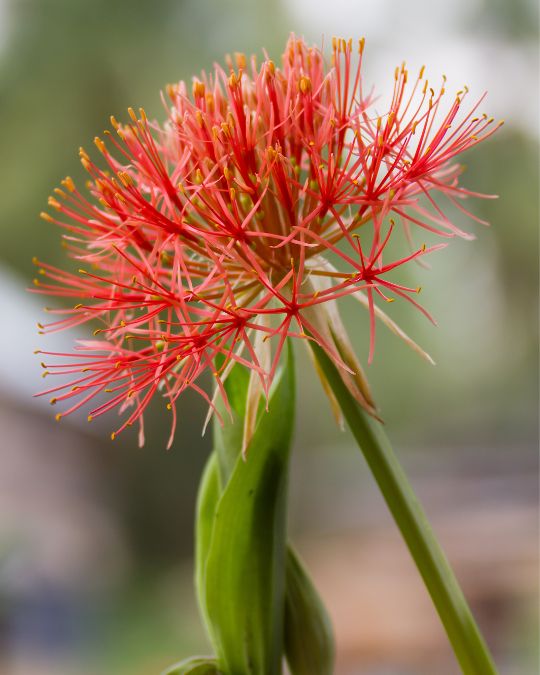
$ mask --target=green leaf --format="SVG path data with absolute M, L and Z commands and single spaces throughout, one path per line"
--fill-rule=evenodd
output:
M 205 594 L 206 584 L 206 562 L 211 541 L 216 509 L 221 493 L 221 486 L 217 454 L 213 451 L 208 459 L 202 476 L 197 499 L 195 531 L 195 585 L 199 607 L 207 630 L 209 630 L 209 620 L 207 616 Z
M 286 365 L 278 375 L 270 397 L 268 412 L 261 411 L 246 461 L 240 456 L 242 419 L 240 414 L 235 429 L 224 428 L 216 434 L 216 451 L 224 475 L 235 452 L 234 467 L 216 508 L 213 529 L 204 572 L 206 614 L 209 620 L 211 637 L 223 669 L 230 675 L 272 675 L 280 673 L 283 648 L 286 518 L 286 489 L 288 477 L 288 463 L 294 418 L 294 368 L 292 351 L 289 347 Z M 233 379 L 234 368 L 227 381 L 235 396 L 230 401 L 235 414 L 241 413 L 243 381 Z
M 249 381 L 249 372 L 246 367 L 237 363 L 233 367 L 224 384 L 230 407 L 230 413 L 226 408 L 222 400 L 217 400 L 216 407 L 224 421 L 222 425 L 215 416 L 213 431 L 214 448 L 218 458 L 222 485 L 226 484 L 235 466 L 241 452 L 244 426 L 243 422 L 246 410 L 246 403 Z
M 165 670 L 161 675 L 223 675 L 218 669 L 216 660 L 214 658 L 204 657 L 192 657 L 176 664 Z
M 293 550 L 289 546 L 286 565 L 286 593 L 285 616 L 285 654 L 292 675 L 333 675 L 334 645 L 332 628 L 328 615 L 316 590 L 299 560 Z

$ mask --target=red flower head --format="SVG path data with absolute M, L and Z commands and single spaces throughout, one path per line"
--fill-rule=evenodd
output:
M 321 51 L 292 36 L 288 42 L 280 68 L 266 57 L 261 64 L 240 54 L 193 82 L 190 93 L 184 82 L 167 87 L 167 121 L 163 126 L 130 109 L 131 124 L 123 125 L 110 118 L 115 132 L 94 141 L 107 166 L 100 169 L 81 148 L 81 162 L 90 175 L 88 199 L 68 177 L 48 203 L 59 215 L 42 217 L 63 227 L 65 248 L 85 268 L 71 274 L 37 261 L 45 281 L 35 280 L 35 291 L 77 301 L 73 307 L 50 310 L 64 318 L 41 327 L 43 333 L 97 321 L 94 340 L 80 340 L 74 355 L 43 353 L 63 360 L 45 364 L 46 373 L 69 374 L 74 380 L 43 392 L 68 405 L 58 418 L 89 403 L 91 419 L 116 407 L 126 414 L 115 435 L 138 420 L 142 428 L 143 411 L 156 392 L 165 397 L 175 428 L 177 399 L 187 387 L 197 390 L 214 407 L 200 383 L 200 376 L 209 369 L 226 400 L 223 382 L 235 361 L 251 368 L 251 401 L 268 392 L 287 336 L 316 341 L 342 369 L 344 379 L 361 404 L 375 412 L 368 388 L 337 313 L 335 300 L 351 294 L 369 310 L 371 330 L 370 361 L 373 355 L 376 317 L 415 346 L 374 302 L 405 299 L 429 316 L 415 299 L 417 290 L 398 283 L 394 270 L 444 245 L 413 247 L 412 226 L 446 237 L 467 236 L 448 220 L 435 197 L 440 194 L 463 211 L 461 200 L 471 194 L 458 184 L 460 166 L 451 162 L 455 155 L 479 143 L 497 128 L 484 116 L 474 117 L 478 103 L 463 116 L 461 112 L 467 91 L 458 92 L 445 112 L 443 108 L 444 85 L 438 92 L 429 87 L 422 70 L 411 84 L 405 66 L 396 69 L 392 101 L 386 114 L 375 114 L 372 94 L 364 92 L 361 71 L 364 43 L 334 39 L 331 65 L 326 63 Z M 412 244 L 410 252 L 399 260 L 389 257 L 388 242 L 401 229 Z M 216 356 L 223 365 L 216 371 Z

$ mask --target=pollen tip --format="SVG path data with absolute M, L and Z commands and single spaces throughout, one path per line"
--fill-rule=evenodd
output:
M 88 415 L 87 420 L 89 422 L 91 422 L 93 418 L 92 415 Z
M 106 154 L 106 147 L 103 141 L 97 136 L 94 139 L 94 143 L 98 149 L 102 154 Z
M 110 437 L 112 442 L 113 441 L 114 441 L 116 437 L 116 433 L 114 432 L 112 432 Z
M 51 398 L 49 402 L 51 406 L 52 405 L 55 405 L 57 401 L 57 398 L 53 397 L 54 398 Z
M 312 89 L 312 83 L 310 78 L 306 76 L 302 76 L 299 81 L 298 86 L 302 94 L 306 94 L 310 92 Z
M 172 405 L 171 403 L 167 403 L 166 406 L 167 410 L 172 410 Z
M 62 416 L 61 412 L 60 414 L 59 412 L 58 414 L 56 414 L 55 419 L 58 423 L 61 420 Z

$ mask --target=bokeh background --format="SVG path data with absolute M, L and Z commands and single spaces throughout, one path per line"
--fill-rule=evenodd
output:
M 61 351 L 74 337 L 62 334 L 39 340 L 35 323 L 43 318 L 41 300 L 25 292 L 33 276 L 32 255 L 58 263 L 62 257 L 58 230 L 37 218 L 54 186 L 66 175 L 83 178 L 76 151 L 103 130 L 111 113 L 122 119 L 128 106 L 144 106 L 150 115 L 162 116 L 159 90 L 168 82 L 187 79 L 230 51 L 260 52 L 264 46 L 277 61 L 290 30 L 320 44 L 335 34 L 367 38 L 365 78 L 386 96 L 392 87 L 394 66 L 405 59 L 413 71 L 425 62 L 433 80 L 445 73 L 452 89 L 467 83 L 476 97 L 489 90 L 485 111 L 507 121 L 497 136 L 466 158 L 468 187 L 501 195 L 497 201 L 476 201 L 472 210 L 492 223 L 491 229 L 462 222 L 477 233 L 474 243 L 459 241 L 432 258 L 433 270 L 411 270 L 411 282 L 424 287 L 424 303 L 440 321 L 437 330 L 408 308 L 395 307 L 395 319 L 432 354 L 439 365 L 431 368 L 381 327 L 375 361 L 368 371 L 389 432 L 438 532 L 504 674 L 537 674 L 537 492 L 538 12 L 536 0 L 409 0 L 209 0 L 0 0 L 0 645 L 0 675 L 148 675 L 189 654 L 209 651 L 198 620 L 192 588 L 192 520 L 197 483 L 211 440 L 199 434 L 205 411 L 201 401 L 185 397 L 181 425 L 173 451 L 164 451 L 165 432 L 160 414 L 151 417 L 146 447 L 138 449 L 133 435 L 109 442 L 110 420 L 90 426 L 81 415 L 55 423 L 50 407 L 31 397 L 41 386 L 36 346 Z M 291 537 L 306 560 L 331 611 L 337 634 L 339 675 L 444 675 L 458 672 L 432 606 L 350 435 L 337 429 L 305 356 L 299 353 L 300 385 L 291 497 Z M 367 357 L 366 320 L 352 304 L 345 313 L 361 355 Z

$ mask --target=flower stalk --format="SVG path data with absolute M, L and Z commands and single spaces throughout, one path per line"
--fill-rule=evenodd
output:
M 313 343 L 312 348 L 317 362 L 323 373 L 364 456 L 391 513 L 405 541 L 430 595 L 442 622 L 464 675 L 496 675 L 497 671 L 490 653 L 448 561 L 432 530 L 425 513 L 402 468 L 380 423 L 367 414 L 352 396 L 335 366 L 318 344 Z

